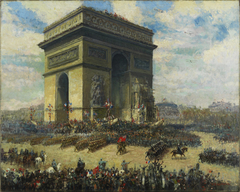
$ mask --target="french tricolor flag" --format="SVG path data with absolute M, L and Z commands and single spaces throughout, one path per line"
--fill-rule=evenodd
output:
M 88 111 L 84 111 L 84 116 L 89 116 L 89 112 Z

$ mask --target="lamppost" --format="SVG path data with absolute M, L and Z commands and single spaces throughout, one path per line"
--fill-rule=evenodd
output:
M 69 122 L 69 112 L 73 113 L 71 112 L 73 112 L 72 102 L 71 104 L 68 100 L 68 102 L 64 104 L 64 110 L 66 111 L 67 115 L 67 119 Z
M 52 112 L 51 111 L 53 107 L 50 103 L 47 109 L 46 107 L 46 110 L 50 112 L 48 112 L 49 118 L 49 124 L 51 121 L 51 116 Z

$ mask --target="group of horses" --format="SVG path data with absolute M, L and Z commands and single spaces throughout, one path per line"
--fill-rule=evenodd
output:
M 9 148 L 9 152 L 2 152 L 1 158 L 2 162 L 9 163 L 12 165 L 14 163 L 18 165 L 18 166 L 29 167 L 38 167 L 42 164 L 44 165 L 45 161 L 46 163 L 47 155 L 45 154 L 44 153 L 43 157 L 40 157 L 37 152 L 33 154 L 28 153 L 24 152 L 23 154 L 19 154 L 14 152 L 14 148 L 10 149 Z
M 148 156 L 149 160 L 150 160 L 158 158 L 165 150 L 167 146 L 166 145 L 163 141 L 159 141 L 159 142 L 155 144 L 152 146 L 151 147 L 146 153 L 146 155 L 145 160 Z
M 47 155 L 45 154 L 44 153 L 43 157 L 40 157 L 37 152 L 31 155 L 30 153 L 24 152 L 22 155 L 14 152 L 14 148 L 10 149 L 9 148 L 9 152 L 4 152 L 2 148 L 1 158 L 2 162 L 6 163 L 10 163 L 12 165 L 13 163 L 17 165 L 17 166 L 21 166 L 25 168 L 29 168 L 32 167 L 36 168 L 40 168 L 41 165 L 45 165 L 47 159 Z M 56 171 L 60 171 L 61 165 L 61 163 L 58 163 L 56 169 L 55 169 L 52 167 L 47 168 L 45 171 L 48 173 L 55 173 Z M 80 166 L 75 169 L 75 173 L 78 175 L 84 173 L 85 173 L 84 166 L 85 168 L 85 163 L 82 163 L 81 166 Z M 66 171 L 66 168 L 65 168 L 61 171 Z
M 149 160 L 156 159 L 161 155 L 162 155 L 166 148 L 167 148 L 165 144 L 162 142 L 160 142 L 154 145 L 146 152 L 146 156 L 145 159 L 148 158 Z M 175 157 L 175 159 L 177 155 L 180 155 L 182 159 L 182 156 L 186 157 L 185 156 L 185 152 L 189 151 L 187 147 L 184 147 L 180 150 L 182 151 L 174 150 L 173 150 L 169 153 L 172 154 L 171 158 Z

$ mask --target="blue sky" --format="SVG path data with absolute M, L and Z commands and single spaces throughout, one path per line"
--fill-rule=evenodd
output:
M 73 1 L 64 2 L 56 1 L 54 2 L 28 1 L 22 2 L 3 2 L 1 7 L 2 11 L 1 45 L 2 51 L 1 56 L 3 81 L 2 86 L 2 109 L 8 109 L 12 110 L 37 104 L 42 103 L 44 95 L 44 81 L 42 74 L 44 71 L 44 52 L 36 45 L 43 40 L 43 30 L 46 26 L 59 19 L 83 4 L 94 8 L 98 10 L 108 10 L 108 12 L 115 12 L 125 17 L 130 21 L 148 28 L 152 29 L 154 33 L 153 43 L 158 46 L 153 55 L 154 72 L 153 84 L 155 91 L 155 98 L 158 103 L 164 98 L 179 104 L 193 105 L 206 107 L 215 100 L 223 100 L 238 104 L 238 83 L 239 71 L 238 67 L 239 47 L 239 25 L 238 14 L 239 10 L 238 3 L 233 1 L 229 2 L 194 2 L 144 1 L 133 1 L 129 2 L 113 1 L 87 1 L 83 2 Z

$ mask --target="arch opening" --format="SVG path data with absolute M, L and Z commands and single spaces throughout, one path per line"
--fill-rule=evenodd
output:
M 63 121 L 67 121 L 68 119 L 68 110 L 69 92 L 69 82 L 67 74 L 64 73 L 59 77 L 58 82 L 58 88 L 57 95 L 58 93 L 57 103 L 57 120 L 58 122 Z M 64 107 L 64 104 L 67 104 L 67 107 Z
M 128 62 L 124 55 L 120 54 L 117 54 L 113 57 L 112 62 L 112 88 L 111 99 L 114 106 L 114 115 L 117 117 L 121 117 L 122 115 L 122 110 L 127 104 L 126 98 L 128 94 L 128 81 L 129 77 L 127 73 L 129 66 L 128 67 Z

